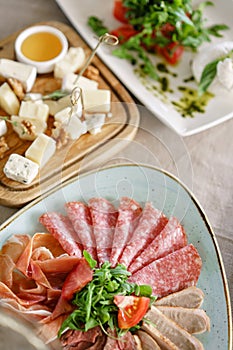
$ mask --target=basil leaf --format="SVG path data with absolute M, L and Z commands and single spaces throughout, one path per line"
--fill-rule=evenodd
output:
M 217 59 L 213 61 L 206 65 L 202 73 L 200 81 L 198 88 L 198 94 L 201 95 L 205 92 L 206 92 L 208 88 L 213 81 L 216 75 L 217 71 L 217 66 L 221 59 Z

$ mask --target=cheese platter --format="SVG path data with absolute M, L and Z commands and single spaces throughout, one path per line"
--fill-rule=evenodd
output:
M 47 114 L 47 126 L 36 136 L 43 135 L 43 140 L 35 140 L 25 137 L 25 132 L 17 129 L 22 114 L 26 114 L 21 110 L 27 111 L 33 102 L 25 100 L 20 106 L 18 115 L 12 117 L 15 113 L 4 108 L 5 104 L 1 102 L 0 111 L 2 127 L 8 129 L 4 135 L 3 144 L 0 161 L 0 204 L 12 207 L 19 207 L 25 204 L 68 179 L 97 165 L 119 151 L 126 145 L 125 140 L 132 140 L 137 132 L 139 121 L 139 112 L 132 98 L 118 80 L 98 58 L 93 57 L 91 64 L 93 70 L 98 72 L 98 88 L 95 99 L 103 98 L 103 105 L 108 97 L 111 101 L 110 112 L 106 116 L 101 132 L 84 132 L 77 138 L 71 138 L 65 143 L 53 150 L 54 146 L 53 138 L 54 116 L 55 112 L 51 112 L 59 101 L 48 101 L 49 110 Z M 37 175 L 29 182 L 25 180 L 20 181 L 9 176 L 9 162 L 7 170 L 6 164 L 12 154 L 20 157 L 32 159 L 36 149 L 40 149 L 41 145 L 53 154 L 43 166 L 39 163 Z M 60 77 L 52 73 L 37 74 L 36 78 L 30 93 L 46 95 L 50 94 L 61 89 L 62 81 Z M 81 48 L 85 53 L 85 57 L 90 56 L 91 50 L 74 30 L 65 24 L 58 22 L 47 22 L 42 25 L 48 25 L 60 30 L 66 37 L 70 48 Z M 16 60 L 14 45 L 19 33 L 16 33 L 1 41 L 1 52 L 0 57 L 1 61 L 12 62 Z M 2 89 L 6 87 L 6 79 L 1 76 L 0 84 Z M 90 100 L 88 93 L 84 95 L 87 105 Z M 51 142 L 50 148 L 45 147 L 46 142 Z M 71 107 L 70 95 L 63 98 L 68 98 Z M 34 114 L 38 113 L 39 103 Z M 55 122 L 59 123 L 59 115 Z

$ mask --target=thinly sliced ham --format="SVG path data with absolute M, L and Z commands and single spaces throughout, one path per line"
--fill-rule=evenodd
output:
M 94 259 L 97 259 L 96 248 L 96 244 L 94 235 L 90 211 L 88 206 L 81 202 L 68 202 L 65 206 L 67 213 L 68 216 L 74 228 L 75 232 L 76 232 L 80 242 L 85 250 L 86 250 L 91 254 Z
M 129 279 L 129 282 L 140 284 L 148 284 L 152 286 L 153 291 L 154 295 L 161 297 L 165 296 L 196 284 L 200 274 L 202 263 L 201 258 L 196 249 L 191 243 L 183 248 L 176 251 L 160 259 L 156 260 L 132 275 Z
M 110 261 L 110 257 L 111 253 L 114 232 L 117 219 L 118 213 L 114 206 L 110 202 L 105 199 L 101 198 L 91 198 L 88 203 L 90 210 L 92 219 L 93 227 L 94 234 L 96 243 L 97 253 L 99 264 L 101 264 L 106 261 Z
M 131 240 L 127 244 L 123 251 L 122 255 L 119 262 L 127 267 L 131 264 L 136 257 L 144 250 L 161 231 L 167 223 L 168 219 L 164 216 L 162 212 L 154 208 L 151 203 L 146 203 L 139 221 L 138 225 L 133 233 Z
M 12 275 L 15 265 L 15 264 L 9 255 L 0 255 L 0 281 L 5 284 L 10 288 L 12 287 L 13 279 Z
M 42 271 L 46 274 L 56 274 L 69 273 L 77 264 L 80 258 L 79 258 L 75 256 L 63 255 L 61 256 L 56 258 L 44 260 L 35 260 L 36 262 L 40 267 Z
M 118 339 L 118 345 L 120 350 L 137 350 L 137 345 L 133 336 L 131 332 L 129 330 L 128 332 L 123 335 L 123 336 Z
M 68 275 L 65 280 L 64 284 L 62 288 L 62 297 L 67 300 L 68 300 L 72 299 L 73 295 L 73 294 L 78 292 L 88 283 L 92 280 L 93 276 L 93 271 L 90 267 L 87 261 L 83 258 L 82 258 Z
M 134 231 L 138 223 L 140 215 L 141 215 L 142 209 L 139 203 L 134 200 L 127 197 L 122 197 L 119 204 L 118 213 L 118 217 L 114 234 L 111 254 L 110 258 L 111 266 L 115 267 L 122 253 L 124 248 L 127 243 L 131 238 Z
M 187 238 L 183 228 L 175 217 L 171 217 L 168 222 L 161 232 L 154 239 L 149 245 L 133 262 L 129 267 L 129 272 L 133 273 L 137 271 L 141 268 L 156 260 L 165 256 L 187 245 Z
M 44 248 L 48 249 L 51 253 L 53 257 L 58 257 L 66 253 L 65 251 L 60 244 L 57 238 L 55 238 L 52 234 L 48 233 L 35 233 L 33 237 L 33 251 L 35 251 L 40 248 Z M 39 260 L 43 260 L 41 259 L 36 259 Z
M 79 244 L 77 235 L 68 217 L 58 213 L 54 212 L 49 212 L 51 213 L 46 213 L 42 215 L 39 219 L 40 223 L 57 239 L 62 247 L 68 254 L 76 256 L 82 258 L 82 251 Z
M 16 263 L 18 259 L 19 258 L 29 242 L 31 238 L 29 235 L 25 235 L 21 234 L 23 235 L 15 235 L 11 237 L 7 241 L 2 247 L 0 254 L 7 255 L 9 255 L 13 261 L 14 262 Z
M 95 327 L 85 332 L 84 332 L 77 330 L 68 330 L 67 332 L 62 335 L 61 340 L 62 345 L 64 349 L 68 350 L 72 350 L 76 349 L 83 350 L 87 349 L 92 350 L 98 350 L 103 349 L 106 339 L 106 337 L 103 332 L 102 332 L 100 327 Z M 112 347 L 111 350 L 115 350 Z

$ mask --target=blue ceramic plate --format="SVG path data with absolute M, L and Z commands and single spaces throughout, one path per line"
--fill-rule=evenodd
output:
M 187 232 L 189 243 L 193 243 L 197 248 L 203 261 L 203 266 L 198 285 L 205 292 L 205 298 L 203 306 L 211 320 L 211 331 L 198 336 L 204 346 L 205 350 L 232 350 L 232 324 L 229 294 L 222 260 L 215 236 L 201 207 L 187 188 L 178 180 L 170 174 L 156 168 L 147 166 L 125 165 L 118 165 L 94 171 L 76 178 L 50 192 L 45 196 L 36 200 L 18 212 L 0 227 L 0 246 L 13 234 L 19 234 L 43 232 L 43 228 L 38 221 L 39 216 L 46 211 L 55 211 L 64 212 L 64 202 L 76 200 L 86 201 L 93 196 L 105 197 L 117 205 L 120 197 L 127 196 L 134 198 L 143 205 L 147 201 L 152 201 L 157 208 L 161 210 L 169 217 L 173 215 L 179 219 Z

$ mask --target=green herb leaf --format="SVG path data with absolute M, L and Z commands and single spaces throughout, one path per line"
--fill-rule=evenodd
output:
M 101 36 L 108 32 L 109 32 L 108 28 L 104 26 L 103 21 L 98 18 L 94 16 L 92 16 L 88 18 L 88 24 L 92 29 L 98 36 Z
M 204 69 L 202 73 L 198 88 L 198 92 L 199 96 L 200 96 L 207 91 L 207 90 L 213 81 L 216 76 L 217 72 L 217 67 L 218 63 L 226 59 L 227 58 L 231 58 L 233 53 L 233 50 L 228 53 L 228 54 L 217 59 L 207 64 Z
M 86 260 L 91 268 L 94 269 L 96 266 L 97 265 L 97 261 L 93 259 L 91 255 L 85 250 L 83 251 L 83 255 Z

